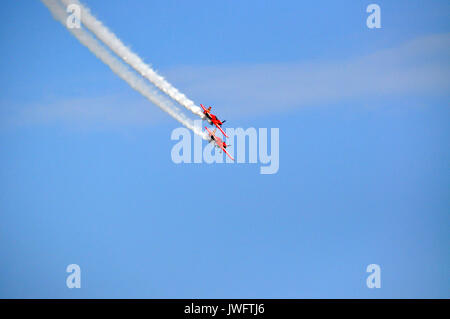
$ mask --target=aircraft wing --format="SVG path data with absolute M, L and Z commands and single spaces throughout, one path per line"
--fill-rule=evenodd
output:
M 205 126 L 205 128 L 211 136 L 214 136 L 214 133 L 212 132 Z
M 204 112 L 205 110 L 206 112 L 206 109 L 201 103 L 200 105 Z
M 221 147 L 222 150 L 227 154 L 230 159 L 234 161 L 233 157 L 231 157 L 231 155 L 227 152 L 225 148 Z
M 214 122 L 214 125 L 221 131 L 224 136 L 228 138 L 228 136 L 226 134 L 218 124 Z

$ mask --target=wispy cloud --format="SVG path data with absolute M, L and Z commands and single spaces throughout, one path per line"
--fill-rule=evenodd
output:
M 304 62 L 296 64 L 278 64 L 200 67 L 181 67 L 168 72 L 168 78 L 172 80 L 191 96 L 202 99 L 202 103 L 216 105 L 220 102 L 220 107 L 229 107 L 227 113 L 231 114 L 246 112 L 277 112 L 298 107 L 320 105 L 348 100 L 371 99 L 382 97 L 396 97 L 406 95 L 414 95 L 434 96 L 447 95 L 450 91 L 450 34 L 440 34 L 423 37 L 402 44 L 393 48 L 380 50 L 369 55 L 342 61 Z
M 72 98 L 62 98 L 55 100 L 22 106 L 17 106 L 13 109 L 14 103 L 7 107 L 8 103 L 4 101 L 1 103 L 6 107 L 2 107 L 3 111 L 2 119 L 3 125 L 16 125 L 20 126 L 38 124 L 60 124 L 80 128 L 90 128 L 94 127 L 101 128 L 119 126 L 139 126 L 152 125 L 162 121 L 171 120 L 164 112 L 150 105 L 148 101 L 138 98 L 127 98 L 123 96 L 104 96 L 100 97 Z
M 440 34 L 419 38 L 388 49 L 383 49 L 366 56 L 338 61 L 305 62 L 294 64 L 270 64 L 227 66 L 210 66 L 180 67 L 164 72 L 166 76 L 190 96 L 205 104 L 220 106 L 225 116 L 254 112 L 261 114 L 286 111 L 300 107 L 333 104 L 343 101 L 377 100 L 379 98 L 402 97 L 413 98 L 418 96 L 433 97 L 450 95 L 450 34 Z M 5 103 L 1 102 L 3 123 L 30 124 L 65 123 L 78 126 L 110 126 L 149 125 L 170 119 L 162 112 L 143 99 L 129 98 L 125 96 L 108 96 L 64 99 L 47 103 L 42 102 L 17 108 L 5 107 Z

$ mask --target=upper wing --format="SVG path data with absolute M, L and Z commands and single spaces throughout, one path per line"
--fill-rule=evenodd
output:
M 220 125 L 217 124 L 217 122 L 214 122 L 214 125 L 221 131 L 224 136 L 228 138 L 228 137 L 225 132 L 224 132 L 220 126 Z

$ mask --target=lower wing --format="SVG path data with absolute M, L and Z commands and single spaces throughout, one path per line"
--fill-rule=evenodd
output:
M 227 154 L 230 159 L 234 161 L 233 157 L 231 157 L 231 155 L 227 152 L 225 148 L 222 147 L 222 150 Z
M 220 126 L 221 125 L 219 125 L 216 123 L 213 124 L 221 131 L 224 136 L 228 138 L 228 137 L 225 132 L 224 132 Z

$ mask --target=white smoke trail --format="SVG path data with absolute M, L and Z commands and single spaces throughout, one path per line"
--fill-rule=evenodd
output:
M 81 20 L 84 26 L 92 32 L 101 41 L 135 70 L 174 100 L 195 114 L 203 118 L 204 116 L 200 107 L 195 105 L 193 101 L 188 98 L 174 87 L 170 83 L 157 73 L 136 54 L 123 44 L 121 40 L 112 32 L 91 14 L 89 9 L 84 6 L 77 0 L 61 0 L 65 5 L 76 4 L 81 8 Z
M 170 115 L 182 124 L 203 138 L 208 140 L 208 138 L 201 128 L 194 125 L 193 121 L 189 119 L 167 99 L 160 95 L 147 83 L 141 78 L 127 68 L 121 61 L 116 58 L 107 50 L 90 34 L 85 30 L 81 28 L 67 28 L 75 37 L 104 63 L 109 66 L 111 70 L 128 83 L 130 86 Z M 56 0 L 41 0 L 51 12 L 55 19 L 62 23 L 66 27 L 67 14 L 63 6 Z

